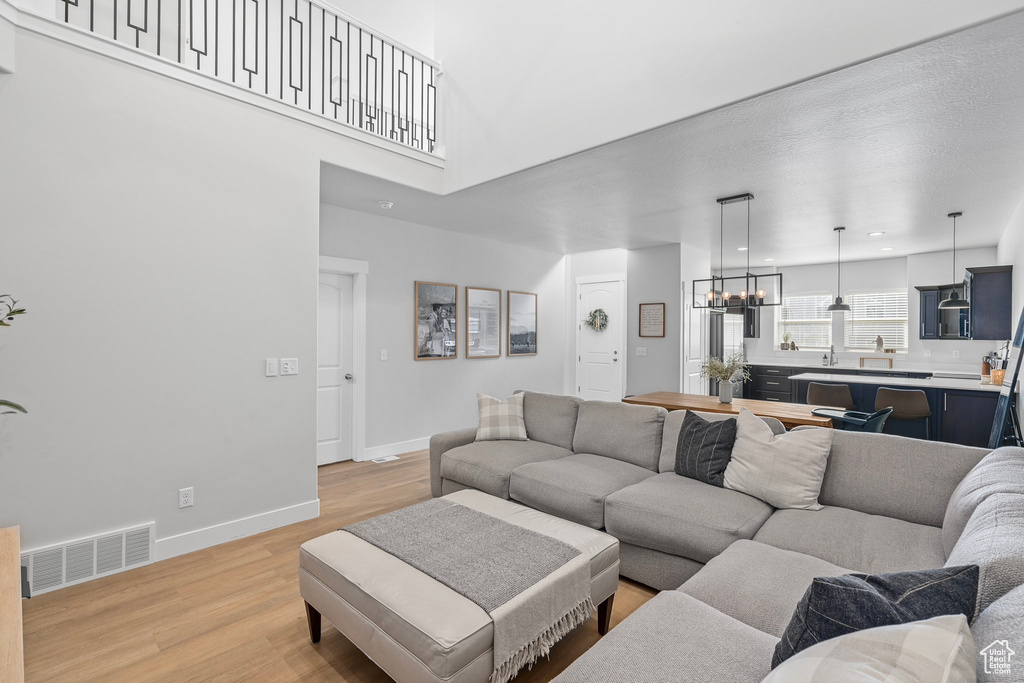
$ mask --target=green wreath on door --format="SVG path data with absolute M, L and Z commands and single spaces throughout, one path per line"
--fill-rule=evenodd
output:
M 584 322 L 586 326 L 599 332 L 605 329 L 608 323 L 608 317 L 604 310 L 599 308 L 591 311 L 588 317 Z

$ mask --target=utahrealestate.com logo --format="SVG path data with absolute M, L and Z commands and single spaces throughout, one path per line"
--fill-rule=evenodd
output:
M 1008 675 L 1011 671 L 1011 659 L 1016 653 L 1010 648 L 1007 640 L 996 640 L 979 652 L 984 662 L 984 671 L 986 674 L 1003 675 Z

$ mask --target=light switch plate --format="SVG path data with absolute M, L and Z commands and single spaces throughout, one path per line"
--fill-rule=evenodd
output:
M 298 362 L 297 358 L 282 358 L 280 361 L 280 374 L 283 376 L 298 375 Z
M 646 356 L 647 354 L 647 347 L 642 347 L 638 346 L 637 348 L 636 346 L 636 356 Z
M 384 348 L 380 349 L 380 360 L 383 361 L 387 361 L 388 359 L 388 350 Z
M 953 359 L 954 358 L 959 358 L 960 356 L 960 350 L 955 348 L 952 352 Z
M 274 377 L 278 376 L 279 372 L 279 363 L 277 358 L 265 358 L 265 377 Z

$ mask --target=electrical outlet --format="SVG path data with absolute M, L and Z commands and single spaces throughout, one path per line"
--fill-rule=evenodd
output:
M 637 348 L 636 346 L 636 356 L 646 356 L 647 354 L 647 347 L 642 347 L 638 346 Z
M 924 356 L 927 357 L 931 357 L 932 354 L 931 349 L 925 349 L 924 352 Z
M 955 358 L 959 358 L 960 356 L 960 350 L 958 349 L 953 349 L 952 354 L 954 359 Z
M 194 506 L 194 492 L 193 487 L 179 489 L 179 509 Z
M 380 349 L 380 360 L 383 361 L 387 361 L 388 359 L 388 350 L 384 348 Z
M 279 364 L 277 358 L 265 358 L 265 377 L 274 377 L 278 376 L 279 372 Z
M 281 376 L 298 375 L 298 360 L 295 358 L 282 358 L 280 361 L 280 372 Z

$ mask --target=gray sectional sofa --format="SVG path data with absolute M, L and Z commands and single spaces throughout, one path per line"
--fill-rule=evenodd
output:
M 981 566 L 979 614 L 972 627 L 979 649 L 998 638 L 1024 638 L 1024 449 L 1005 448 L 994 451 L 878 434 L 835 431 L 820 495 L 821 510 L 778 510 L 746 494 L 706 484 L 674 474 L 675 451 L 685 412 L 616 403 L 584 402 L 572 397 L 524 392 L 524 414 L 529 441 L 474 442 L 475 428 L 439 434 L 430 440 L 431 487 L 434 497 L 472 487 L 595 528 L 602 528 L 620 540 L 622 575 L 664 591 L 639 609 L 561 675 L 559 681 L 758 681 L 768 673 L 773 649 L 812 578 L 856 572 L 878 573 L 969 564 Z M 765 418 L 777 434 L 783 425 Z M 722 415 L 702 414 L 707 419 L 723 419 Z M 1024 679 L 1024 658 L 1018 666 Z

